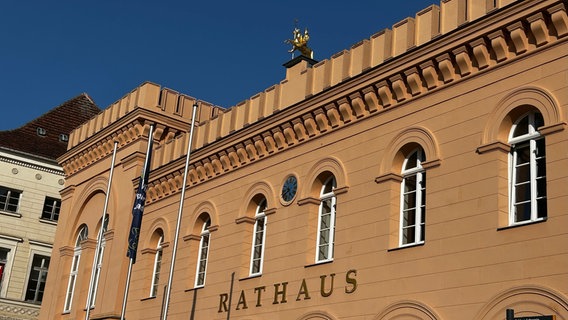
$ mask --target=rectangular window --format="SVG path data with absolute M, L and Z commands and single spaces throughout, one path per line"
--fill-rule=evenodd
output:
M 544 125 L 544 120 L 541 114 L 537 112 L 530 112 L 525 115 L 515 122 L 510 131 L 509 143 L 511 144 L 511 153 L 509 159 L 510 173 L 509 171 L 510 187 L 510 213 L 509 224 L 519 224 L 528 223 L 536 221 L 543 221 L 547 216 L 546 154 L 546 148 L 545 139 L 537 129 Z
M 198 260 L 198 264 L 196 282 L 195 286 L 200 287 L 204 286 L 205 282 L 206 269 L 209 245 L 209 233 L 204 233 L 201 238 L 200 248 Z
M 3 276 L 5 272 L 5 269 L 8 263 L 8 254 L 10 250 L 5 248 L 0 248 L 0 293 L 3 286 Z
M 58 221 L 60 210 L 61 204 L 61 200 L 55 198 L 47 197 L 46 196 L 42 212 L 42 214 L 41 218 L 47 220 L 54 221 Z
M 26 292 L 25 301 L 40 304 L 42 300 L 44 292 L 47 275 L 50 259 L 50 257 L 41 255 L 35 254 L 32 261 L 32 266 L 28 280 L 27 288 Z
M 18 212 L 18 208 L 22 192 L 17 190 L 4 187 L 0 185 L 0 210 L 10 212 L 14 212 L 14 213 Z
M 80 260 L 81 252 L 80 246 L 79 248 L 75 248 L 74 256 L 72 262 L 67 291 L 66 294 L 66 298 L 64 308 L 64 312 L 69 312 L 71 308 L 72 301 L 74 293 L 75 284 L 78 273 L 79 264 Z
M 266 216 L 259 216 L 256 220 L 254 228 L 252 249 L 251 266 L 250 275 L 257 275 L 262 272 L 262 268 L 264 248 L 265 236 L 266 220 Z
M 160 275 L 162 259 L 163 250 L 161 246 L 163 237 L 162 239 L 162 236 L 159 240 L 156 253 L 155 255 L 154 268 L 151 286 L 151 290 L 150 295 L 152 297 L 156 297 L 158 292 L 159 277 Z

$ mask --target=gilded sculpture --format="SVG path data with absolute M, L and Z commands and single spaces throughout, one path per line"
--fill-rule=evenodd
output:
M 295 26 L 293 33 L 293 39 L 288 39 L 284 42 L 293 46 L 288 52 L 292 54 L 292 57 L 294 57 L 294 52 L 299 51 L 301 55 L 308 57 L 313 59 L 313 51 L 309 48 L 307 44 L 309 40 L 309 33 L 307 27 L 302 34 L 299 28 Z

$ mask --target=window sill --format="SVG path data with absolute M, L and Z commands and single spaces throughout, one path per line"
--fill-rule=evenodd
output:
M 263 275 L 261 274 L 254 274 L 256 275 L 251 275 L 244 278 L 239 279 L 239 281 L 245 281 L 251 279 L 259 278 Z
M 57 226 L 57 221 L 49 220 L 41 218 L 40 217 L 39 222 L 42 223 L 48 224 L 50 225 Z
M 529 225 L 532 225 L 542 223 L 547 221 L 547 218 L 541 218 L 541 219 L 530 221 L 528 221 L 520 223 L 516 223 L 505 227 L 497 228 L 497 231 L 512 229 Z
M 154 296 L 149 297 L 143 298 L 139 301 L 142 301 L 153 300 L 157 298 Z
M 421 242 L 417 243 L 401 246 L 394 248 L 388 249 L 387 252 L 397 251 L 399 250 L 416 247 L 424 246 L 425 244 L 425 242 Z
M 333 260 L 327 260 L 325 261 L 317 262 L 313 264 L 305 265 L 304 268 L 308 268 L 313 267 L 320 265 L 328 264 L 333 262 Z
M 17 218 L 21 218 L 22 216 L 21 214 L 13 212 L 4 211 L 0 211 L 0 215 L 4 215 Z
M 197 291 L 198 290 L 204 288 L 204 286 L 200 286 L 198 287 L 190 288 L 185 290 L 185 292 Z

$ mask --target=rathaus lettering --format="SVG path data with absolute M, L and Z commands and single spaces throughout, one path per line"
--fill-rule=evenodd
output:
M 287 298 L 291 298 L 287 294 L 291 291 L 287 282 L 273 284 L 273 295 L 268 295 L 266 286 L 259 286 L 249 291 L 241 290 L 234 310 L 248 309 L 250 301 L 257 307 L 261 307 L 269 298 L 272 304 L 283 304 L 288 302 Z M 320 276 L 319 287 L 321 297 L 328 297 L 332 295 L 334 291 L 334 285 L 336 274 L 332 274 Z M 357 288 L 357 271 L 352 269 L 346 272 L 344 280 L 343 292 L 347 294 L 351 294 L 355 292 Z M 307 300 L 311 299 L 308 282 L 303 278 L 298 289 L 293 288 L 294 291 L 295 301 Z M 229 308 L 229 293 L 222 293 L 220 296 L 218 313 L 228 312 Z M 310 286 L 315 286 L 311 282 Z

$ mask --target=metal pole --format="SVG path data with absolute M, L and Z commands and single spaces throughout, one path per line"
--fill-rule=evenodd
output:
M 98 263 L 98 258 L 101 248 L 103 233 L 104 225 L 107 212 L 109 198 L 110 196 L 110 191 L 114 170 L 116 155 L 118 142 L 116 140 L 114 143 L 113 154 L 111 164 L 104 205 L 101 222 L 101 226 L 97 238 L 97 244 L 94 257 L 92 268 L 88 294 L 87 298 L 86 315 L 85 319 L 89 320 L 90 316 L 90 312 L 92 299 L 92 292 L 94 284 L 94 278 L 96 270 Z
M 129 264 L 125 289 L 123 300 L 121 315 L 121 320 L 124 320 L 127 300 L 129 289 L 133 264 L 133 260 L 131 257 L 129 260 Z M 143 175 L 145 175 L 148 168 L 150 164 L 149 161 L 151 150 L 152 143 L 151 142 L 153 138 L 153 131 L 154 127 L 153 123 L 150 127 L 148 138 L 148 143 L 147 147 L 146 156 L 143 169 L 140 179 L 144 179 Z
M 127 277 L 126 284 L 126 289 L 124 295 L 122 307 L 121 316 L 120 320 L 124 320 L 125 318 L 126 302 L 127 302 L 129 283 L 130 285 L 131 274 L 133 263 L 133 261 L 131 257 L 129 260 L 129 264 Z
M 198 105 L 196 101 L 193 106 L 192 117 L 189 140 L 188 139 L 187 153 L 185 163 L 185 169 L 182 186 L 180 204 L 178 212 L 175 234 L 173 247 L 172 250 L 172 254 L 170 270 L 167 287 L 164 309 L 162 319 L 167 320 L 167 316 L 172 285 L 175 262 L 176 258 L 176 254 L 181 223 L 186 186 L 187 180 L 187 176 L 191 151 L 191 146 L 193 138 L 194 126 Z

